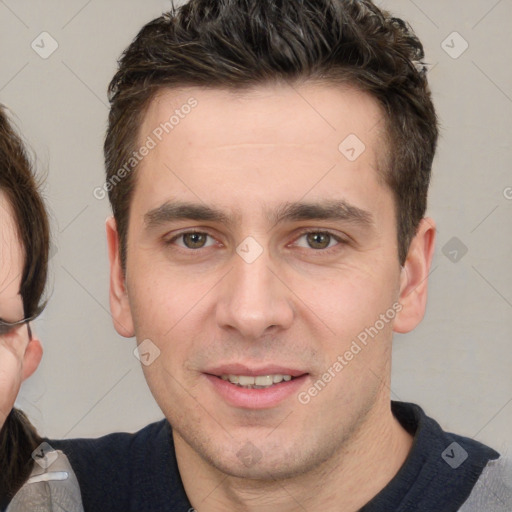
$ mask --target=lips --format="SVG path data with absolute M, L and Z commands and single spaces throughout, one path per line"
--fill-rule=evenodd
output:
M 231 406 L 246 409 L 266 409 L 278 406 L 288 398 L 296 394 L 304 384 L 308 374 L 302 370 L 281 365 L 250 366 L 239 364 L 225 364 L 203 371 L 210 386 L 218 397 Z

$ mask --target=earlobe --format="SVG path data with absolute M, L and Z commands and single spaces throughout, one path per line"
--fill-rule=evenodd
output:
M 134 337 L 134 327 L 125 282 L 125 275 L 121 264 L 120 251 L 120 244 L 115 218 L 111 217 L 106 220 L 106 229 L 108 250 L 110 265 L 110 307 L 115 329 L 122 337 Z
M 40 363 L 42 358 L 43 352 L 42 346 L 40 340 L 34 335 L 29 342 L 25 351 L 23 361 L 23 365 L 22 380 L 29 378 L 35 371 L 38 367 Z
M 406 260 L 402 268 L 400 286 L 400 295 L 399 299 L 402 309 L 395 319 L 394 328 L 395 332 L 403 333 L 410 332 L 420 323 L 424 316 L 426 308 L 428 285 L 428 277 L 434 252 L 436 229 L 435 222 L 429 218 L 424 218 L 420 223 L 416 234 L 411 242 Z

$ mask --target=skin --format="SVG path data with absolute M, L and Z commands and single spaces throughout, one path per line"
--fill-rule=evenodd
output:
M 115 220 L 106 221 L 111 265 L 111 308 L 118 333 L 142 341 L 149 338 L 162 353 L 144 371 L 149 387 L 172 427 L 181 477 L 192 505 L 200 512 L 233 510 L 250 511 L 334 510 L 356 511 L 378 493 L 396 474 L 410 451 L 412 440 L 389 410 L 392 332 L 408 332 L 421 321 L 425 309 L 428 272 L 434 247 L 435 229 L 432 220 L 422 220 L 403 269 L 398 260 L 395 214 L 392 193 L 380 178 L 383 159 L 382 114 L 376 102 L 363 92 L 310 83 L 292 88 L 286 85 L 264 86 L 244 92 L 193 88 L 161 91 L 148 108 L 139 136 L 141 142 L 192 96 L 199 105 L 139 163 L 129 222 L 126 271 L 121 268 Z M 277 363 L 308 373 L 300 390 L 306 392 L 351 345 L 353 339 L 399 301 L 402 311 L 305 406 L 293 395 L 273 407 L 256 410 L 231 406 L 213 388 L 204 373 L 211 365 L 238 362 L 250 367 Z M 325 204 L 329 201 L 343 201 L 367 213 L 371 224 L 351 220 L 304 218 L 278 221 L 271 215 L 288 203 Z M 178 202 L 194 203 L 223 211 L 226 221 L 185 219 L 149 222 L 156 208 Z M 352 163 L 337 148 L 350 133 L 363 141 L 367 149 Z M 250 265 L 236 253 L 237 246 L 249 235 L 261 246 L 262 254 Z M 185 247 L 184 229 L 209 234 L 205 247 L 194 249 Z M 313 246 L 303 230 L 332 233 L 327 249 Z M 260 460 L 247 467 L 237 454 L 245 446 L 254 446 Z
M 4 192 L 0 190 L 0 319 L 9 322 L 14 322 L 24 318 L 24 314 L 22 297 L 19 293 L 24 261 L 24 252 L 18 236 L 12 208 Z M 0 428 L 4 423 L 6 418 L 13 406 L 22 382 L 34 372 L 38 366 L 42 357 L 42 349 L 40 340 L 34 336 L 30 342 L 26 324 L 0 337 Z

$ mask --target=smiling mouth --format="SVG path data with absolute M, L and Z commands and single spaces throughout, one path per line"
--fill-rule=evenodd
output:
M 288 382 L 297 378 L 290 375 L 276 374 L 270 375 L 255 376 L 233 375 L 222 375 L 217 377 L 238 387 L 249 389 L 266 389 L 280 384 L 284 382 Z

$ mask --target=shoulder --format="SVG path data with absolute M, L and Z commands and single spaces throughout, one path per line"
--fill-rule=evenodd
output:
M 473 439 L 443 430 L 439 424 L 415 404 L 393 402 L 392 407 L 394 415 L 402 425 L 414 438 L 413 446 L 407 459 L 394 481 L 389 487 L 396 492 L 392 497 L 400 496 L 402 507 L 398 510 L 417 511 L 458 510 L 467 501 L 487 467 L 491 466 L 501 456 L 495 450 Z
M 28 510 L 42 512 L 50 512 L 58 509 L 70 512 L 83 512 L 82 500 L 78 482 L 71 466 L 65 454 L 59 450 L 52 450 L 43 445 L 39 447 L 41 454 L 35 463 L 29 479 L 16 494 L 7 508 L 7 512 L 23 512 Z
M 165 500 L 182 488 L 175 456 L 171 427 L 166 419 L 149 425 L 135 433 L 115 433 L 94 439 L 46 440 L 52 447 L 63 451 L 67 456 L 76 474 L 79 483 L 85 510 L 107 510 L 112 511 L 143 510 L 144 506 L 138 506 L 136 502 L 142 496 L 151 495 L 154 501 Z
M 478 512 L 484 510 L 487 512 L 509 512 L 512 508 L 512 458 L 506 457 L 502 457 L 490 461 L 484 469 L 480 477 L 474 487 L 469 497 L 460 510 L 460 512 Z
M 46 440 L 52 447 L 62 450 L 69 458 L 73 466 L 77 465 L 91 464 L 96 467 L 102 464 L 110 465 L 123 459 L 128 459 L 149 453 L 154 449 L 169 443 L 169 438 L 171 434 L 170 426 L 165 419 L 158 422 L 153 423 L 134 433 L 113 433 L 95 439 L 83 438 L 60 440 Z

